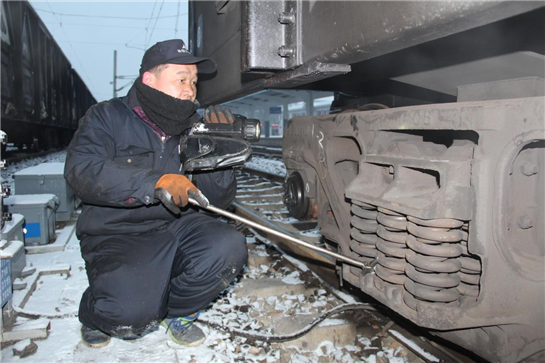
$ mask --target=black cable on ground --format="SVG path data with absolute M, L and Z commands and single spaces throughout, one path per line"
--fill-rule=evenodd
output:
M 273 335 L 249 332 L 233 328 L 230 328 L 223 325 L 206 320 L 201 317 L 198 321 L 216 329 L 230 333 L 230 334 L 242 337 L 267 342 L 282 342 L 296 339 L 304 335 L 327 318 L 333 315 L 349 310 L 376 310 L 374 307 L 367 304 L 359 303 L 349 303 L 340 305 L 330 310 L 325 312 L 299 331 L 290 334 L 278 335 Z

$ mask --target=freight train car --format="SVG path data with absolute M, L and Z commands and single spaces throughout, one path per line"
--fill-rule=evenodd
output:
M 283 138 L 283 157 L 288 172 L 285 183 L 285 201 L 290 214 L 300 219 L 317 219 L 328 248 L 367 263 L 372 269 L 360 269 L 345 263 L 337 267 L 342 278 L 412 322 L 491 361 L 514 362 L 526 359 L 543 360 L 545 348 L 544 318 L 545 250 L 544 222 L 545 148 L 544 91 L 545 67 L 545 10 L 543 2 L 436 2 L 219 1 L 190 3 L 191 48 L 196 54 L 211 57 L 218 62 L 218 77 L 200 82 L 199 99 L 203 106 L 230 100 L 264 89 L 276 88 L 333 91 L 335 95 L 330 115 L 292 118 L 288 123 Z
M 92 104 L 97 102 L 63 53 L 31 5 L 25 1 L 2 1 L 1 36 L 1 129 L 8 134 L 9 141 L 19 147 L 27 146 L 37 149 L 47 149 L 67 146 L 78 125 L 78 121 Z

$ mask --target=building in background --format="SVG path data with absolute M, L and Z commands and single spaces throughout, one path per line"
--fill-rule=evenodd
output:
M 255 118 L 260 120 L 262 125 L 262 137 L 282 137 L 285 124 L 291 118 L 296 116 L 319 115 L 324 115 L 329 114 L 330 107 L 333 100 L 333 93 L 320 91 L 282 90 L 266 90 L 222 104 L 225 107 L 229 107 L 233 113 L 243 115 L 249 118 Z

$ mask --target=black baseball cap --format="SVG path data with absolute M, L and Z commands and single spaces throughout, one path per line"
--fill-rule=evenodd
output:
M 196 57 L 188 51 L 182 39 L 172 39 L 156 43 L 145 52 L 143 57 L 140 69 L 140 75 L 149 70 L 161 64 L 197 64 L 198 73 L 210 74 L 215 72 L 217 68 L 216 63 L 210 59 L 202 57 Z

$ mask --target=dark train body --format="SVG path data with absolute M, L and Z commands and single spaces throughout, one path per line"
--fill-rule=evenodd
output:
M 62 51 L 30 4 L 25 1 L 2 1 L 1 44 L 1 129 L 8 134 L 8 141 L 19 147 L 27 146 L 37 149 L 47 149 L 67 146 L 78 125 L 78 121 L 92 104 L 97 102 L 65 56 Z
M 330 115 L 298 117 L 288 120 L 283 137 L 283 158 L 287 168 L 285 201 L 290 214 L 300 219 L 316 218 L 329 248 L 362 261 L 377 263 L 370 273 L 343 263 L 338 268 L 342 278 L 414 323 L 491 361 L 514 362 L 526 359 L 543 360 L 545 349 L 545 175 L 545 10 L 543 2 L 392 2 L 260 1 L 238 2 L 190 2 L 190 47 L 196 54 L 212 57 L 218 62 L 218 77 L 200 82 L 199 101 L 204 105 L 228 101 L 258 91 L 272 88 L 335 91 Z

